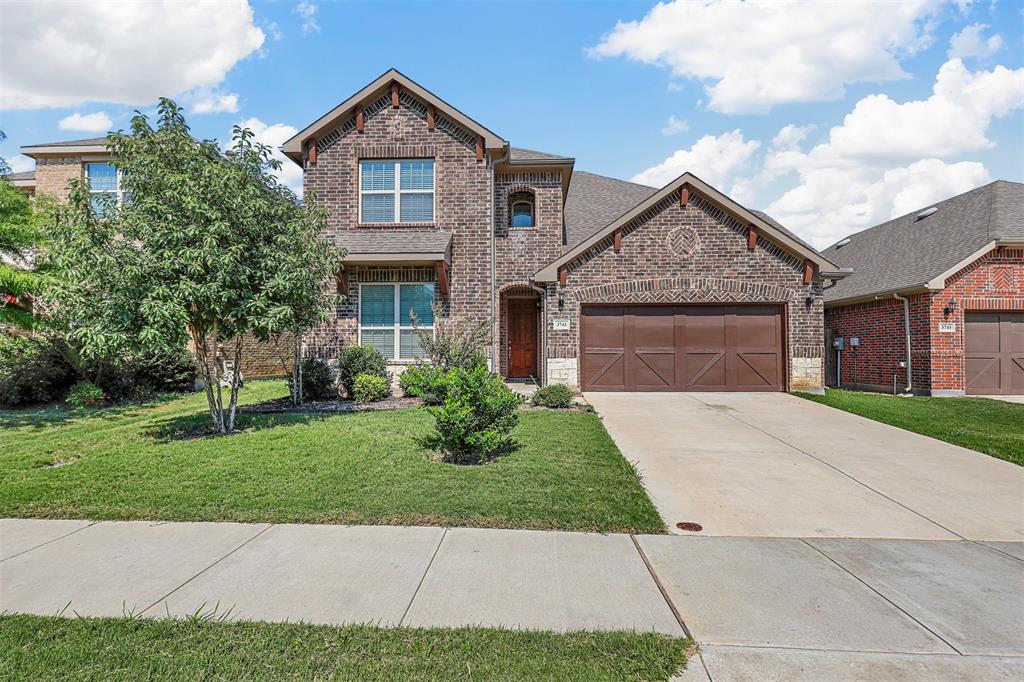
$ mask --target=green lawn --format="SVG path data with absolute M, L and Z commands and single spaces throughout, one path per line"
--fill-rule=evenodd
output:
M 585 632 L 562 634 L 475 628 L 453 629 L 386 629 L 367 626 L 334 627 L 294 624 L 208 622 L 197 620 L 99 619 L 0 615 L 0 680 L 278 680 L 466 680 L 667 680 L 682 668 L 691 642 L 652 633 L 603 633 Z
M 663 523 L 630 465 L 624 459 L 593 412 L 524 411 L 514 436 L 520 447 L 510 454 L 483 466 L 459 466 L 430 461 L 420 441 L 433 430 L 433 418 L 423 409 L 347 414 L 243 414 L 238 423 L 246 432 L 225 437 L 203 436 L 209 424 L 204 395 L 195 394 L 142 406 L 69 412 L 64 410 L 0 411 L 0 517 L 185 520 L 217 520 L 325 523 L 439 525 L 556 529 L 611 532 L 663 532 Z M 287 395 L 283 381 L 251 382 L 242 393 L 245 403 Z
M 1024 404 L 1015 404 L 983 398 L 946 398 L 916 397 L 908 398 L 871 393 L 829 389 L 825 395 L 798 394 L 804 398 L 994 456 L 1024 466 Z

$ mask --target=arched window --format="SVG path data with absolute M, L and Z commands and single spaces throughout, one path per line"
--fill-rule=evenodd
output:
M 511 227 L 516 228 L 531 228 L 535 226 L 534 209 L 535 208 L 533 195 L 528 192 L 519 192 L 510 196 L 510 205 Z

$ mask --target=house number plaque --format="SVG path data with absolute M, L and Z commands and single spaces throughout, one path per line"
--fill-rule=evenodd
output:
M 554 318 L 552 321 L 552 325 L 554 330 L 570 330 L 570 321 L 566 318 Z

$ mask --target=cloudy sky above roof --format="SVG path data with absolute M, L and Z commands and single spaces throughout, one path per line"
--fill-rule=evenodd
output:
M 264 141 L 276 146 L 393 65 L 516 145 L 576 157 L 577 168 L 658 186 L 689 170 L 750 207 L 762 209 L 820 248 L 856 231 L 998 178 L 1024 180 L 1024 18 L 1019 2 L 914 0 L 896 3 L 730 2 L 683 0 L 647 5 L 636 3 L 264 3 L 229 2 L 117 3 L 98 0 L 88 3 L 0 3 L 0 127 L 8 136 L 0 151 L 16 170 L 30 170 L 32 161 L 17 154 L 20 145 L 92 136 L 126 126 L 134 109 L 150 112 L 157 97 L 172 96 L 185 107 L 196 135 L 225 140 L 234 123 L 245 123 Z M 283 180 L 294 186 L 302 184 L 299 168 L 286 162 Z

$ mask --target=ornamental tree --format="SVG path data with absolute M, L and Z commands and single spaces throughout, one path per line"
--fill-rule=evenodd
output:
M 133 116 L 130 133 L 116 132 L 106 138 L 120 176 L 124 200 L 119 206 L 112 198 L 98 212 L 91 205 L 87 186 L 72 180 L 68 205 L 60 210 L 54 231 L 52 260 L 60 275 L 50 295 L 53 309 L 64 319 L 65 337 L 87 357 L 174 348 L 190 340 L 216 431 L 227 434 L 234 429 L 240 372 L 228 372 L 216 358 L 215 344 L 225 346 L 235 369 L 243 364 L 243 336 L 248 332 L 264 342 L 283 332 L 303 333 L 323 319 L 336 297 L 328 283 L 345 255 L 320 237 L 327 215 L 310 197 L 303 203 L 272 175 L 280 166 L 270 148 L 255 141 L 251 130 L 234 127 L 231 148 L 223 153 L 215 142 L 194 140 L 179 107 L 170 99 L 161 99 L 155 128 L 141 112 Z

